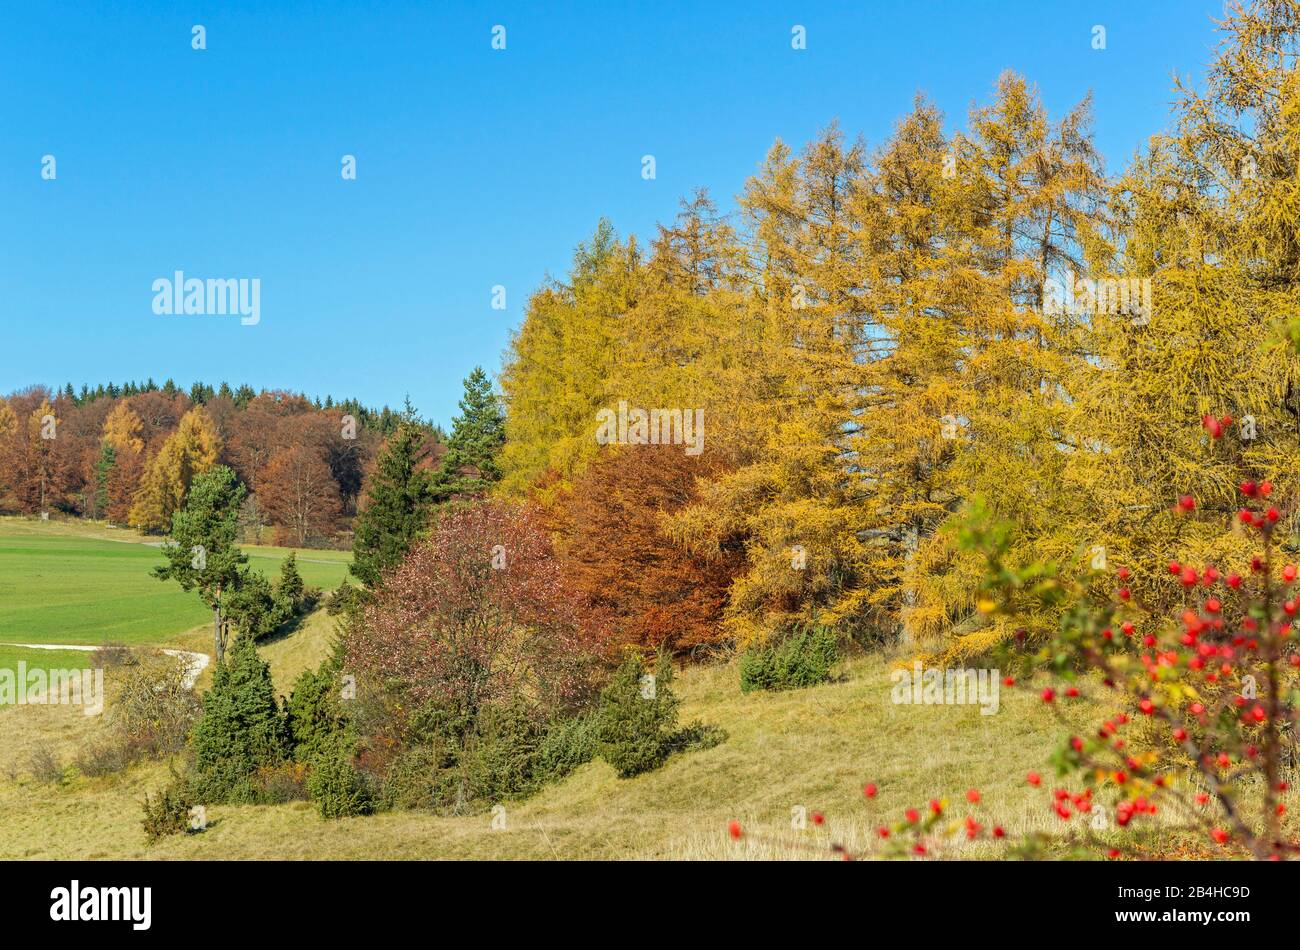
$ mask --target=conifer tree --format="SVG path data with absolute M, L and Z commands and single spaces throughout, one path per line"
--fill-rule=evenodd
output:
M 460 415 L 453 420 L 452 430 L 433 489 L 438 498 L 446 498 L 456 495 L 479 495 L 502 478 L 497 458 L 505 442 L 505 414 L 496 395 L 492 391 L 491 381 L 480 367 L 475 367 L 464 383 L 464 397 L 459 401 Z
M 193 793 L 200 802 L 252 801 L 257 796 L 249 780 L 259 767 L 278 765 L 289 755 L 289 738 L 285 716 L 278 703 L 268 664 L 258 654 L 252 637 L 245 635 L 236 638 L 228 657 L 217 662 L 211 689 L 203 696 L 203 714 L 193 731 L 194 768 Z
M 352 574 L 372 588 L 379 584 L 384 571 L 398 564 L 428 524 L 433 502 L 430 470 L 426 466 L 425 434 L 408 411 L 378 457 L 365 502 L 356 520 Z
M 240 568 L 248 559 L 237 547 L 239 507 L 244 497 L 244 490 L 229 467 L 220 466 L 196 477 L 185 506 L 173 514 L 171 535 L 163 550 L 168 563 L 155 569 L 154 576 L 162 580 L 176 580 L 185 591 L 195 590 L 214 613 L 214 655 L 220 663 L 225 647 L 223 595 L 227 595 L 239 584 Z

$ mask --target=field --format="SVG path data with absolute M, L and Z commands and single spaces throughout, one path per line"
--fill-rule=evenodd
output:
M 196 595 L 151 577 L 150 571 L 162 561 L 158 540 L 143 537 L 131 531 L 97 526 L 86 530 L 74 525 L 10 518 L 0 519 L 0 643 L 54 643 L 92 645 L 115 640 L 134 645 L 174 644 L 178 636 L 210 621 L 210 613 Z M 346 575 L 349 555 L 343 551 L 297 551 L 300 572 L 306 583 L 326 589 L 336 588 Z M 250 564 L 273 580 L 290 548 L 244 546 Z M 8 665 L 9 651 L 0 646 L 0 665 Z

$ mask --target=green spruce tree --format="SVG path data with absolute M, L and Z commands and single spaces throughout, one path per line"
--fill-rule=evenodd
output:
M 497 457 L 505 443 L 505 413 L 500 401 L 492 389 L 491 381 L 481 367 L 476 367 L 464 381 L 464 397 L 459 401 L 460 415 L 453 420 L 453 426 L 435 483 L 434 492 L 440 501 L 456 495 L 476 495 L 484 493 L 492 484 L 500 480 L 502 474 L 497 462 Z
M 433 500 L 429 470 L 420 466 L 425 456 L 425 435 L 409 409 L 379 456 L 367 495 L 367 501 L 356 518 L 352 574 L 372 588 L 378 585 L 385 570 L 399 563 L 428 523 Z

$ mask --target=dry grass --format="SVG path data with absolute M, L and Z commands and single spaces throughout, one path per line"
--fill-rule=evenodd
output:
M 142 797 L 168 783 L 167 766 L 157 762 L 98 780 L 74 774 L 63 785 L 40 785 L 21 766 L 0 772 L 0 858 L 268 859 L 277 858 L 394 859 L 790 859 L 830 857 L 825 845 L 832 839 L 868 857 L 880 845 L 874 829 L 937 796 L 948 798 L 955 821 L 966 816 L 965 790 L 976 786 L 984 794 L 978 820 L 1004 825 L 1012 839 L 1036 829 L 1062 830 L 1047 804 L 1048 790 L 1028 788 L 1024 774 L 1037 769 L 1052 784 L 1047 759 L 1064 732 L 1030 687 L 1002 691 L 1000 713 L 983 717 L 978 706 L 911 706 L 892 703 L 888 658 L 871 657 L 852 660 L 840 682 L 791 693 L 741 695 L 735 665 L 688 669 L 674 683 L 683 698 L 683 722 L 698 719 L 726 728 L 730 738 L 718 747 L 677 756 L 656 772 L 622 781 L 605 762 L 593 762 L 530 800 L 506 804 L 507 829 L 493 831 L 487 812 L 461 818 L 408 812 L 326 822 L 306 802 L 277 806 L 211 806 L 208 831 L 147 846 L 140 825 Z M 0 763 L 23 763 L 44 744 L 65 762 L 102 729 L 102 719 L 84 716 L 77 707 L 49 706 L 0 709 Z M 310 616 L 300 629 L 263 647 L 279 692 L 287 695 L 297 674 L 320 663 L 328 651 L 335 621 L 321 610 Z M 940 852 L 949 857 L 992 858 L 1007 854 L 1004 845 L 966 842 L 958 836 Z M 791 830 L 791 810 L 797 806 L 825 813 L 826 826 Z M 169 645 L 209 651 L 211 634 L 205 626 L 173 639 Z M 1112 711 L 1083 699 L 1069 708 L 1080 726 Z M 1202 846 L 1170 838 L 1169 851 L 1201 856 Z M 751 833 L 741 842 L 730 841 L 725 826 L 735 818 Z M 867 779 L 880 785 L 879 797 L 869 804 L 860 792 Z M 210 683 L 211 667 L 197 685 L 201 691 Z
M 971 785 L 983 789 L 989 814 L 1012 832 L 1030 828 L 1046 810 L 1040 793 L 1030 794 L 1022 778 L 1027 770 L 1042 767 L 1058 728 L 1025 691 L 1004 696 L 1000 714 L 981 717 L 978 707 L 894 706 L 884 659 L 854 660 L 843 682 L 787 694 L 740 694 L 734 666 L 689 669 L 678 680 L 685 721 L 696 718 L 725 727 L 731 736 L 721 747 L 676 757 L 658 772 L 621 781 L 605 763 L 595 762 L 528 801 L 507 804 L 507 829 L 494 832 L 488 814 L 453 818 L 406 812 L 326 823 L 307 805 L 210 807 L 208 831 L 146 847 L 139 825 L 141 797 L 167 780 L 167 767 L 154 763 L 105 780 L 77 777 L 60 788 L 38 787 L 26 775 L 13 782 L 0 774 L 0 857 L 99 858 L 723 858 L 820 856 L 795 845 L 834 835 L 851 846 L 866 845 L 874 825 L 940 793 L 956 801 Z M 21 757 L 47 739 L 68 757 L 99 725 L 67 707 L 33 707 L 0 711 L 0 758 Z M 327 619 L 320 615 L 301 632 L 268 647 L 279 691 L 287 692 L 291 678 L 323 656 Z M 794 806 L 825 812 L 829 826 L 796 834 L 789 826 Z M 733 844 L 724 830 L 732 818 L 774 839 Z M 869 806 L 859 791 L 867 778 L 881 785 L 880 797 Z

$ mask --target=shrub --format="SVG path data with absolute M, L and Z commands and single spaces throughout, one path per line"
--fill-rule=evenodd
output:
M 281 804 L 293 801 L 305 800 L 309 798 L 308 780 L 309 770 L 306 763 L 286 761 L 274 766 L 263 766 L 258 768 L 249 781 L 255 800 L 261 804 Z
M 116 736 L 106 741 L 93 743 L 78 751 L 74 759 L 74 766 L 84 775 L 91 777 L 102 777 L 122 771 L 139 759 L 140 751 L 135 744 Z
M 364 600 L 364 591 L 352 585 L 346 578 L 337 588 L 325 598 L 326 613 L 331 616 L 349 615 L 359 610 Z
M 398 770 L 384 781 L 386 798 L 465 810 L 477 799 L 524 795 L 540 782 L 536 759 L 549 722 L 590 701 L 597 669 L 593 641 L 583 633 L 547 536 L 527 513 L 504 504 L 480 503 L 445 511 L 431 540 L 415 548 L 366 601 L 363 612 L 349 616 L 345 638 L 348 668 L 358 670 L 369 693 L 382 693 L 386 705 L 357 704 L 353 727 L 362 744 L 361 764 L 383 776 L 385 762 Z M 395 747 L 427 747 L 438 771 L 428 778 L 410 773 L 412 759 L 396 763 L 390 751 Z
M 92 653 L 90 660 L 90 668 L 95 669 L 132 665 L 138 662 L 137 658 L 130 648 L 121 642 L 110 642 L 104 644 Z
M 261 573 L 256 570 L 246 568 L 240 572 L 238 583 L 234 591 L 227 594 L 224 604 L 232 625 L 239 635 L 249 635 L 256 640 L 269 635 L 279 628 L 283 619 L 277 607 L 271 585 Z
M 260 767 L 277 765 L 287 757 L 289 744 L 286 722 L 277 702 L 268 666 L 258 654 L 252 637 L 246 634 L 237 638 L 226 659 L 217 665 L 212 687 L 203 698 L 203 715 L 193 729 L 194 767 L 193 781 L 195 797 L 204 802 L 256 801 L 256 791 L 250 779 Z
M 29 755 L 28 766 L 33 778 L 40 784 L 50 784 L 61 783 L 64 778 L 65 767 L 48 745 L 40 745 Z
M 462 811 L 470 802 L 480 800 L 497 801 L 526 795 L 536 790 L 540 783 L 535 771 L 538 750 L 543 734 L 543 729 L 520 702 L 487 708 L 478 718 L 474 732 L 460 756 L 461 787 L 455 805 Z
M 454 799 L 457 782 L 452 766 L 454 761 L 441 744 L 415 745 L 402 750 L 392 761 L 382 779 L 381 802 L 387 808 L 437 808 L 443 803 Z
M 601 693 L 599 712 L 599 753 L 622 778 L 631 777 L 656 768 L 670 755 L 680 701 L 671 690 L 672 668 L 667 656 L 660 655 L 652 680 L 646 678 L 640 656 L 630 654 Z
M 305 670 L 295 683 L 286 705 L 289 730 L 295 758 L 301 761 L 309 761 L 331 743 L 343 737 L 347 728 L 348 720 L 341 701 L 340 662 L 337 657 L 330 657 L 315 671 Z
M 372 797 L 361 774 L 354 766 L 352 750 L 345 742 L 335 742 L 330 748 L 323 750 L 313 759 L 307 785 L 310 796 L 322 817 L 328 819 L 368 814 L 373 808 Z
M 346 643 L 348 667 L 396 691 L 412 709 L 438 698 L 467 711 L 528 697 L 539 720 L 546 721 L 553 713 L 575 707 L 589 696 L 592 685 L 594 643 L 579 628 L 577 609 L 548 538 L 530 515 L 503 503 L 481 503 L 444 513 L 429 541 L 416 547 L 385 579 L 358 621 L 350 625 Z
M 178 751 L 184 746 L 189 733 L 200 711 L 200 705 L 188 683 L 188 664 L 184 658 L 164 655 L 139 661 L 124 672 L 115 701 L 111 707 L 109 722 L 117 734 L 119 742 L 135 750 L 141 755 L 167 755 Z
M 1300 849 L 1292 831 L 1283 828 L 1289 747 L 1300 689 L 1300 660 L 1293 625 L 1300 571 L 1294 563 L 1279 567 L 1292 545 L 1286 516 L 1270 500 L 1275 486 L 1241 462 L 1236 534 L 1258 546 L 1216 567 L 1194 551 L 1165 550 L 1153 565 L 1121 565 L 1099 576 L 1092 570 L 1075 578 L 1052 562 L 1017 563 L 1014 528 L 985 505 L 973 504 L 962 527 L 961 542 L 986 561 L 985 611 L 1013 622 L 1060 609 L 1060 628 L 1038 649 L 1003 650 L 1002 661 L 1022 679 L 1040 669 L 1055 680 L 1039 696 L 1054 712 L 1095 692 L 1111 698 L 1116 707 L 1111 717 L 1068 737 L 1051 758 L 1060 784 L 1078 782 L 1074 811 L 1058 800 L 1057 812 L 1066 822 L 1086 810 L 1112 814 L 1118 829 L 1106 842 L 1082 829 L 1073 833 L 1086 848 L 1150 858 L 1152 840 L 1125 829 L 1157 812 L 1204 836 L 1200 840 L 1260 859 L 1275 859 Z M 1225 505 L 1202 505 L 1189 493 L 1170 504 L 1168 518 L 1179 519 L 1187 536 L 1198 530 L 1231 531 L 1221 513 Z M 1158 612 L 1149 609 L 1142 576 L 1142 571 L 1177 589 L 1178 600 Z M 1211 449 L 1233 423 L 1206 416 L 1203 422 Z M 1058 711 L 1063 731 L 1085 724 Z
M 79 751 L 74 760 L 76 768 L 86 776 L 101 777 L 122 771 L 142 759 L 176 753 L 183 748 L 200 708 L 198 701 L 187 683 L 187 663 L 182 658 L 165 656 L 136 658 L 123 671 L 107 716 L 107 736 Z
M 168 835 L 183 833 L 188 830 L 190 811 L 193 804 L 179 786 L 175 785 L 159 791 L 153 798 L 147 792 L 142 805 L 144 814 L 142 825 L 150 844 Z
M 785 690 L 802 688 L 830 681 L 831 671 L 839 656 L 838 637 L 832 629 L 816 625 L 800 626 L 775 644 L 752 648 L 743 655 L 740 666 L 741 688 L 743 693 L 758 689 L 769 690 Z
M 551 723 L 537 750 L 536 771 L 542 781 L 558 781 L 598 755 L 600 736 L 600 719 L 597 712 L 593 711 L 575 716 L 558 719 Z

